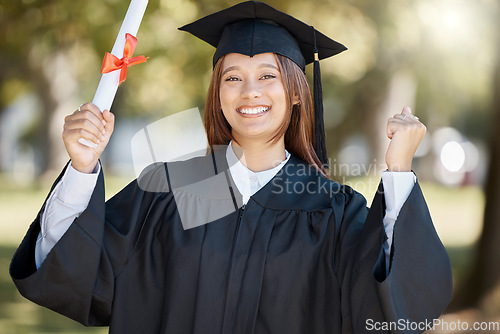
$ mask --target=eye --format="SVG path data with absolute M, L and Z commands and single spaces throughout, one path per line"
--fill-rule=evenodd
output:
M 265 80 L 268 79 L 272 79 L 277 77 L 273 74 L 266 74 L 264 75 L 260 78 Z
M 231 77 L 228 77 L 224 80 L 227 81 L 239 81 L 239 78 L 234 76 L 229 76 Z

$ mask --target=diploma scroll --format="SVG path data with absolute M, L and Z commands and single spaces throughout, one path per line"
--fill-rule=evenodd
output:
M 120 59 L 122 58 L 126 40 L 125 35 L 128 33 L 134 36 L 136 36 L 146 9 L 149 0 L 132 0 L 126 14 L 111 52 L 115 56 Z M 120 74 L 120 70 L 116 70 L 108 73 L 103 73 L 92 102 L 94 104 L 102 111 L 111 108 L 115 96 L 119 85 Z M 95 144 L 87 140 L 80 138 L 79 142 L 90 147 L 96 147 Z

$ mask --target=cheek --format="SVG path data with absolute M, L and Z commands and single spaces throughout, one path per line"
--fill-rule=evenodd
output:
M 222 113 L 227 122 L 232 126 L 232 113 L 230 112 L 231 108 L 231 99 L 230 94 L 228 89 L 226 88 L 221 87 L 219 91 L 219 95 L 221 110 L 222 108 Z
M 220 102 L 223 115 L 227 122 L 232 126 L 233 126 L 233 120 L 236 116 L 234 112 L 233 113 L 234 109 L 233 104 L 234 98 L 232 98 L 230 93 L 226 88 L 225 92 L 222 88 L 220 94 Z
M 229 106 L 230 95 L 227 88 L 222 86 L 221 86 L 219 91 L 219 95 L 220 103 L 223 113 L 227 120 L 227 116 L 226 111 L 228 110 Z
M 228 109 L 223 106 L 225 105 L 222 105 L 222 113 L 226 121 L 232 126 L 232 123 L 231 114 L 229 114 L 224 110 L 226 110 Z
M 286 104 L 286 100 L 285 91 L 282 83 L 278 81 L 277 81 L 271 85 L 268 86 L 268 90 L 269 94 L 271 94 L 275 100 L 281 102 L 282 104 Z
M 285 92 L 282 84 L 281 83 L 277 83 L 277 84 L 271 86 L 268 91 L 271 96 L 272 94 L 275 105 L 279 108 L 281 112 L 280 111 L 281 116 L 286 114 L 287 105 L 287 101 Z
M 224 102 L 228 103 L 235 98 L 238 94 L 238 87 L 234 86 L 226 85 L 222 84 L 220 87 L 219 92 L 221 103 L 225 103 Z

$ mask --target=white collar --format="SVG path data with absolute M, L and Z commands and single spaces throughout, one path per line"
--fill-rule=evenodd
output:
M 280 171 L 290 158 L 290 154 L 285 148 L 285 153 L 286 159 L 275 167 L 268 170 L 257 172 L 252 171 L 243 165 L 234 152 L 232 146 L 232 140 L 226 150 L 226 157 L 233 180 L 241 194 L 243 195 L 243 202 L 246 204 L 249 198 L 263 187 Z

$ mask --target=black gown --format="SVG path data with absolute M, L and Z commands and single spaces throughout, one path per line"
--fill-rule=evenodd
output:
M 204 157 L 182 162 L 154 165 L 105 204 L 104 197 L 104 182 L 102 171 L 87 208 L 74 222 L 48 255 L 37 271 L 33 252 L 40 227 L 40 212 L 30 228 L 11 262 L 10 273 L 21 294 L 31 300 L 88 326 L 110 326 L 110 333 L 171 334 L 198 333 L 211 334 L 386 333 L 390 321 L 394 332 L 422 333 L 422 325 L 439 316 L 450 300 L 452 291 L 451 267 L 447 254 L 435 231 L 420 186 L 416 184 L 402 208 L 395 224 L 390 269 L 386 277 L 383 243 L 386 238 L 382 221 L 385 211 L 382 183 L 369 211 L 363 196 L 348 187 L 322 177 L 293 154 L 281 171 L 243 206 L 234 201 L 237 210 L 208 224 L 184 230 L 172 188 L 172 169 L 192 173 L 193 182 L 222 173 L 225 159 Z M 408 322 L 421 325 L 408 331 Z M 213 162 L 214 168 L 197 169 Z M 230 182 L 231 193 L 237 188 Z M 150 186 L 158 191 L 145 191 Z

